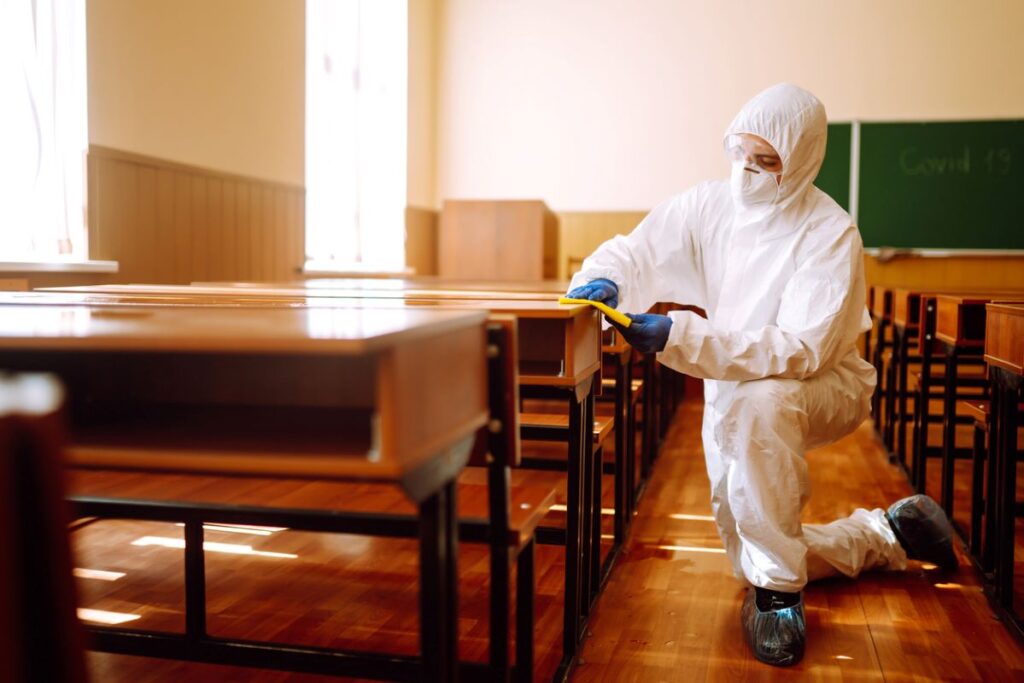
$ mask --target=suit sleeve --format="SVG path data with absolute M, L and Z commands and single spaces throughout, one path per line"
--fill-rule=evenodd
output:
M 617 236 L 605 242 L 583 262 L 581 269 L 572 279 L 570 289 L 601 277 L 614 281 L 619 290 L 619 309 L 631 313 L 646 313 L 653 304 L 664 301 L 703 306 L 704 294 L 699 233 L 702 189 L 698 186 L 661 204 L 651 211 L 630 234 Z
M 771 377 L 805 379 L 820 373 L 840 360 L 861 331 L 865 300 L 861 241 L 856 227 L 851 225 L 839 237 L 809 256 L 786 285 L 775 324 L 751 330 L 718 330 L 709 321 L 687 312 L 672 313 L 673 324 L 665 350 L 658 356 L 661 362 L 681 372 L 701 378 L 731 381 L 745 381 Z

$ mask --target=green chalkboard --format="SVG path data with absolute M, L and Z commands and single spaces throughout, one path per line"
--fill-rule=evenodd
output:
M 828 127 L 826 151 L 824 161 L 814 184 L 829 195 L 845 209 L 849 211 L 849 197 L 851 161 L 851 146 L 852 124 L 848 123 L 829 123 Z
M 865 246 L 954 249 L 1024 249 L 1024 120 L 910 123 L 861 123 L 858 206 L 858 222 Z

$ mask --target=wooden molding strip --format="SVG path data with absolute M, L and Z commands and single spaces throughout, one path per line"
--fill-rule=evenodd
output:
M 225 180 L 239 181 L 252 184 L 258 184 L 305 194 L 305 187 L 300 184 L 290 183 L 240 174 L 144 155 L 139 153 L 116 149 L 90 143 L 89 150 L 89 155 L 94 157 L 122 161 L 158 169 L 165 169 L 188 173 L 194 173 Z

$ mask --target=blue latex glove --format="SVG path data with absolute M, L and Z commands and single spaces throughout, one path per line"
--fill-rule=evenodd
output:
M 568 292 L 566 296 L 570 298 L 584 299 L 603 302 L 611 308 L 616 308 L 618 303 L 618 290 L 616 285 L 613 281 L 602 278 L 593 280 Z
M 626 315 L 633 321 L 629 328 L 622 327 L 613 322 L 612 325 L 619 331 L 629 344 L 642 353 L 652 353 L 662 351 L 667 343 L 673 320 L 668 316 L 656 314 L 635 314 L 627 313 Z

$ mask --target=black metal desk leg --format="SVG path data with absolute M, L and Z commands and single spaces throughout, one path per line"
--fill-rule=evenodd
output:
M 921 472 L 922 464 L 927 456 L 929 447 L 928 442 L 929 402 L 932 389 L 931 381 L 932 352 L 930 343 L 925 346 L 922 356 L 920 379 L 914 407 L 914 433 L 912 439 L 912 460 L 907 470 L 911 485 L 920 493 L 924 491 Z
M 204 553 L 204 533 L 202 520 L 194 519 L 185 522 L 184 536 L 185 540 L 184 558 L 185 566 L 186 620 L 186 634 L 189 639 L 196 641 L 207 636 L 206 627 L 205 564 Z
M 996 572 L 997 594 L 1000 603 L 1012 614 L 1014 601 L 1013 588 L 1014 581 L 1016 497 L 1017 443 L 1019 378 L 1000 368 L 995 368 L 995 392 L 998 396 L 998 477 L 1000 487 L 997 518 L 999 526 L 999 537 L 997 542 L 998 564 Z
M 955 474 L 956 436 L 957 359 L 959 355 L 955 346 L 947 345 L 946 356 L 943 401 L 942 444 L 941 450 L 942 460 L 940 502 L 948 517 L 952 520 L 953 512 L 953 481 Z M 927 487 L 924 481 L 921 487 Z
M 456 556 L 454 551 L 457 539 L 454 510 L 454 482 L 449 482 L 437 493 L 420 504 L 420 560 L 421 564 L 420 607 L 420 619 L 422 668 L 422 680 L 429 683 L 456 681 L 458 672 L 457 649 L 457 621 Z
M 582 473 L 584 462 L 582 428 L 585 421 L 585 405 L 573 396 L 570 400 L 571 404 L 569 426 L 566 538 L 565 570 L 566 574 L 563 614 L 563 667 L 570 665 L 576 651 L 579 633 L 582 574 L 581 569 L 583 565 L 581 555 L 584 522 L 582 488 Z
M 627 393 L 625 422 L 626 440 L 626 490 L 627 494 L 626 517 L 627 526 L 631 524 L 636 502 L 636 469 L 637 463 L 636 440 L 636 414 L 632 387 L 633 369 L 632 352 L 626 364 L 625 374 L 627 383 Z
M 872 415 L 876 431 L 881 435 L 883 426 L 882 413 L 883 383 L 883 352 L 885 345 L 885 332 L 887 325 L 886 320 L 878 320 L 877 335 L 872 360 L 876 370 L 877 379 L 878 379 L 872 399 Z
M 630 512 L 629 478 L 627 474 L 629 429 L 627 411 L 630 404 L 631 383 L 627 373 L 627 364 L 620 362 L 616 365 L 615 420 L 614 428 L 615 432 L 614 497 L 614 537 L 617 544 L 623 542 Z M 598 469 L 603 473 L 603 457 Z
M 644 382 L 643 397 L 643 450 L 641 460 L 641 481 L 645 483 L 649 479 L 655 451 L 658 447 L 655 422 L 657 413 L 655 385 L 654 358 L 651 354 L 643 358 L 643 378 Z
M 900 361 L 898 369 L 897 388 L 897 410 L 895 428 L 895 451 L 901 463 L 906 464 L 907 402 L 909 392 L 908 383 L 909 336 L 905 328 L 901 337 L 900 356 Z
M 886 419 L 883 435 L 883 442 L 891 455 L 896 453 L 895 434 L 895 422 L 897 411 L 898 395 L 899 391 L 898 380 L 900 368 L 902 361 L 901 355 L 904 345 L 903 339 L 905 332 L 901 330 L 894 324 L 892 330 L 893 339 L 892 344 L 892 352 L 887 373 L 885 404 Z
M 581 452 L 582 463 L 581 468 L 582 503 L 581 522 L 581 557 L 580 614 L 584 618 L 589 612 L 591 588 L 593 580 L 592 561 L 595 550 L 592 543 L 593 515 L 595 507 L 594 495 L 593 428 L 593 403 L 592 396 L 589 392 L 584 398 L 581 404 L 582 411 Z
M 969 552 L 984 569 L 982 557 L 982 532 L 984 515 L 983 510 L 985 497 L 984 496 L 985 464 L 987 459 L 985 452 L 985 431 L 976 424 L 973 430 L 972 461 L 971 504 Z
M 534 568 L 535 544 L 531 539 L 521 550 L 517 560 L 516 625 L 516 664 L 515 679 L 517 683 L 530 683 L 533 679 L 534 645 L 533 641 L 534 633 Z
M 998 431 L 998 390 L 994 385 L 990 397 L 989 426 L 986 459 L 985 502 L 982 545 L 980 563 L 983 570 L 987 572 L 992 572 L 995 566 L 996 558 L 995 540 L 998 535 L 997 519 L 998 515 L 999 480 Z
M 508 680 L 510 667 L 509 655 L 509 600 L 511 581 L 511 562 L 508 540 L 499 530 L 509 528 L 508 492 L 510 484 L 508 468 L 490 466 L 488 472 L 488 483 L 490 514 L 492 529 L 490 553 L 491 588 L 489 597 L 490 653 L 491 680 L 497 683 Z M 519 591 L 523 590 L 521 575 L 518 579 Z

